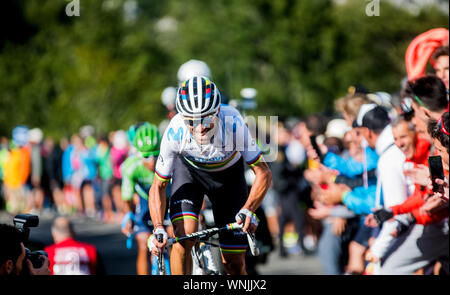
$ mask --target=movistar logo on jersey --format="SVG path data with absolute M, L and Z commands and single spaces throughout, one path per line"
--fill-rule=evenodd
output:
M 179 141 L 183 139 L 183 128 L 181 127 L 180 126 L 175 134 L 175 130 L 174 132 L 173 128 L 170 128 L 167 134 L 168 138 L 169 142 L 171 138 L 176 141 Z

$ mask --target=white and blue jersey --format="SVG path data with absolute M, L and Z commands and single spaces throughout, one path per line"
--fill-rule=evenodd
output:
M 257 164 L 262 159 L 262 154 L 256 142 L 252 137 L 240 113 L 233 107 L 226 105 L 221 105 L 217 120 L 214 128 L 215 132 L 210 143 L 206 144 L 199 144 L 194 138 L 185 124 L 180 113 L 173 117 L 165 131 L 162 139 L 159 156 L 156 165 L 156 176 L 162 181 L 168 181 L 172 174 L 174 167 L 174 162 L 177 157 L 181 156 L 192 166 L 198 169 L 213 172 L 222 171 L 234 165 L 242 156 L 248 165 L 252 166 Z

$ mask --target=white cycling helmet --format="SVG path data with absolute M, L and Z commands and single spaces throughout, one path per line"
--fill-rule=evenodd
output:
M 221 95 L 215 84 L 206 77 L 199 76 L 195 76 L 182 83 L 177 92 L 176 106 L 177 112 L 187 117 L 201 117 L 205 115 L 217 113 L 221 102 Z
M 180 83 L 189 79 L 194 76 L 203 76 L 209 78 L 211 77 L 211 73 L 210 69 L 206 63 L 202 61 L 193 59 L 192 59 L 181 65 L 178 71 L 177 75 L 179 83 Z

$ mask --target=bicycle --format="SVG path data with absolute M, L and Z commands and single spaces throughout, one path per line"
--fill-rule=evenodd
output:
M 213 265 L 214 262 L 211 255 L 206 254 L 209 249 L 203 245 L 218 246 L 211 243 L 207 242 L 208 239 L 216 234 L 226 231 L 239 230 L 243 228 L 244 223 L 239 224 L 236 222 L 234 223 L 229 223 L 222 227 L 216 227 L 203 230 L 180 237 L 169 238 L 167 241 L 166 248 L 167 249 L 174 244 L 186 240 L 199 239 L 193 249 L 193 259 L 197 262 L 199 267 L 205 275 L 217 275 L 221 274 L 218 267 Z M 257 246 L 254 234 L 247 233 L 247 237 L 249 244 L 250 251 L 253 256 L 259 256 L 259 250 Z M 160 251 L 157 258 L 158 264 L 158 275 L 166 275 L 164 260 L 164 251 Z M 162 242 L 163 237 L 161 233 L 154 236 L 160 242 Z M 148 243 L 152 242 L 149 238 Z M 149 249 L 151 249 L 151 245 L 149 245 Z

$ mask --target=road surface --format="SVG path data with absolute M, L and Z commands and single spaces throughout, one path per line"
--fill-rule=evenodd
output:
M 97 248 L 104 262 L 107 274 L 112 275 L 136 275 L 136 269 L 135 264 L 136 258 L 136 243 L 131 250 L 127 250 L 126 245 L 126 237 L 120 232 L 120 225 L 104 223 L 88 218 L 83 218 L 69 217 L 73 223 L 77 238 L 81 241 L 94 244 Z M 292 255 L 287 258 L 280 258 L 277 251 L 275 249 L 269 256 L 265 265 L 257 265 L 257 271 L 262 275 L 318 275 L 322 274 L 320 264 L 317 256 L 313 255 L 308 256 Z M 30 241 L 35 245 L 39 247 L 53 243 L 50 231 L 51 224 L 56 216 L 49 214 L 42 214 L 40 217 L 40 225 L 36 228 L 31 228 Z M 4 211 L 0 211 L 0 223 L 6 223 L 13 224 L 13 216 Z

